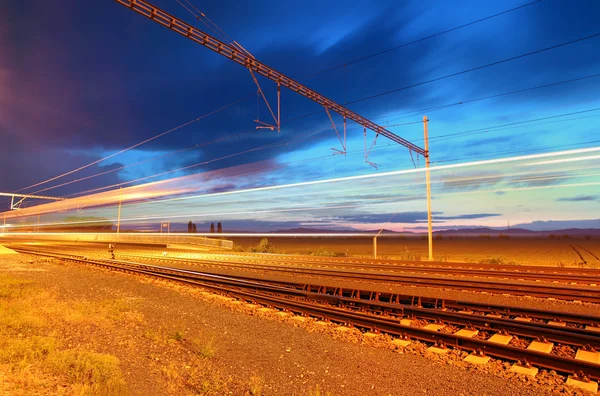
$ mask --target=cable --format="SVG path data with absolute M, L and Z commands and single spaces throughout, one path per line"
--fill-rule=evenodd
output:
M 67 182 L 57 185 L 46 188 L 35 192 L 36 193 L 49 190 L 82 181 L 114 172 L 138 165 L 142 163 L 149 162 L 168 156 L 187 151 L 206 146 L 220 142 L 240 137 L 246 135 L 255 134 L 256 132 L 254 128 L 253 130 L 236 134 L 230 135 L 220 138 L 204 143 L 195 145 L 184 149 L 176 150 L 163 154 L 146 159 L 132 164 L 126 165 L 113 169 L 103 172 L 98 173 L 85 177 Z
M 199 166 L 244 154 L 251 152 L 288 145 L 293 142 L 305 140 L 315 135 L 323 133 L 329 130 L 326 129 L 310 133 L 300 138 L 290 139 L 281 143 L 273 143 L 238 152 L 217 158 L 186 166 L 136 179 L 111 185 L 103 187 L 92 189 L 77 193 L 64 196 L 68 197 L 105 190 L 110 188 L 117 187 L 152 178 L 179 171 L 193 168 Z
M 313 77 L 320 74 L 341 68 L 351 64 L 357 63 L 398 49 L 448 33 L 485 21 L 535 4 L 540 2 L 543 0 L 536 0 L 514 8 L 489 16 L 440 32 L 406 43 L 375 53 L 340 64 L 318 72 L 313 73 L 305 77 Z
M 424 112 L 430 112 L 440 110 L 459 105 L 505 96 L 534 90 L 544 88 L 590 79 L 600 77 L 600 73 L 586 76 L 573 79 L 556 82 L 518 90 L 506 92 L 489 96 L 466 100 L 461 101 L 449 104 L 435 106 L 431 107 L 404 113 L 388 115 L 374 118 L 374 119 L 398 115 L 399 116 L 410 116 L 423 113 Z M 389 119 L 388 121 L 395 121 L 406 117 Z
M 166 131 L 152 137 L 129 147 L 78 168 L 54 177 L 18 190 L 16 191 L 18 192 L 50 182 L 79 171 L 99 163 L 113 157 L 140 146 L 151 141 L 170 133 L 210 116 L 228 108 L 244 100 L 248 99 L 249 95 L 243 98 L 231 103 L 211 112 Z
M 49 187 L 34 192 L 31 194 L 36 194 L 40 192 L 46 191 L 67 185 L 86 180 L 111 173 L 135 166 L 144 163 L 156 160 L 160 158 L 191 150 L 200 147 L 199 145 L 195 145 L 184 149 L 177 150 L 156 156 L 127 165 L 125 165 L 112 169 L 102 172 L 63 183 Z
M 600 32 L 592 35 L 580 38 L 567 42 L 555 45 L 508 58 L 502 60 L 479 66 L 433 79 L 421 82 L 404 87 L 395 89 L 389 91 L 359 99 L 354 101 L 348 102 L 348 104 L 352 104 L 368 100 L 404 90 L 438 81 L 460 75 L 479 70 L 518 59 L 558 48 L 597 37 L 600 36 Z
M 430 136 L 429 140 L 439 140 L 446 139 L 450 137 L 458 136 L 462 136 L 468 134 L 476 134 L 486 132 L 491 129 L 495 129 L 510 126 L 543 120 L 552 119 L 570 115 L 581 114 L 600 110 L 600 107 L 596 108 L 574 112 L 566 113 L 558 115 L 551 116 L 528 120 L 515 122 L 486 128 L 482 128 L 453 133 L 431 137 Z M 417 141 L 421 141 L 425 139 L 420 139 Z
M 487 64 L 457 72 L 447 75 L 424 81 L 400 88 L 387 91 L 377 94 L 361 98 L 353 101 L 347 102 L 347 105 L 353 104 L 369 100 L 404 90 L 427 84 L 460 75 L 479 70 L 525 57 L 565 46 L 600 36 L 600 32 L 592 35 L 584 37 L 578 39 L 533 51 Z M 309 113 L 286 120 L 285 122 L 291 122 L 291 121 L 322 113 L 319 111 Z

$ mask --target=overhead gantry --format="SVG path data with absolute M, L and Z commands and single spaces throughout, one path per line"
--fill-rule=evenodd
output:
M 259 61 L 239 44 L 235 42 L 228 44 L 194 27 L 144 0 L 114 0 L 144 16 L 182 35 L 243 66 L 249 70 L 255 83 L 257 84 L 259 92 L 267 104 L 269 110 L 275 121 L 275 125 L 270 125 L 257 120 L 260 124 L 259 128 L 280 129 L 281 125 L 280 114 L 280 86 L 285 87 L 323 106 L 331 120 L 330 110 L 343 117 L 344 123 L 344 139 L 342 143 L 343 150 L 337 150 L 345 155 L 346 149 L 346 119 L 352 120 L 363 127 L 365 138 L 367 129 L 374 131 L 376 135 L 375 139 L 381 135 L 427 158 L 428 151 L 395 134 L 383 127 L 326 97 Z M 277 116 L 268 104 L 256 78 L 255 73 L 263 76 L 277 83 L 278 91 L 278 103 Z M 335 124 L 331 121 L 336 131 Z

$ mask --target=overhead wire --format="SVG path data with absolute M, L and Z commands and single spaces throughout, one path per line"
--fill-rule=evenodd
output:
M 423 81 L 403 87 L 390 90 L 376 94 L 360 98 L 346 103 L 346 105 L 354 104 L 381 97 L 412 88 L 439 81 L 460 75 L 483 69 L 529 56 L 541 53 L 580 42 L 600 36 L 600 32 L 592 35 L 590 35 L 566 42 L 547 47 L 508 58 L 471 68 L 432 79 Z M 314 112 L 308 113 L 285 120 L 285 122 L 289 122 L 321 113 L 319 110 Z
M 468 69 L 432 79 L 409 85 L 404 87 L 391 90 L 352 101 L 351 101 L 346 104 L 353 104 L 383 96 L 411 88 L 435 82 L 460 75 L 483 69 L 529 56 L 537 54 L 573 44 L 587 40 L 600 36 L 600 32 L 592 35 L 590 35 L 566 42 L 547 47 L 515 56 Z
M 176 127 L 163 132 L 129 147 L 82 166 L 62 174 L 17 190 L 18 192 L 42 185 L 82 170 L 116 156 L 138 147 L 144 144 L 166 135 L 203 119 L 226 109 L 249 98 L 251 96 L 247 96 L 236 101 L 226 105 L 216 110 L 212 111 L 194 119 L 184 123 Z
M 96 192 L 133 183 L 154 178 L 168 174 L 193 168 L 222 160 L 253 152 L 288 145 L 296 141 L 305 140 L 318 134 L 326 132 L 328 130 L 320 130 L 308 134 L 300 138 L 288 139 L 290 140 L 278 143 L 272 143 L 230 154 L 220 157 L 185 166 L 159 173 L 127 181 L 85 191 L 73 194 L 67 195 L 64 197 L 70 197 L 83 194 Z
M 303 137 L 288 140 L 287 142 L 271 144 L 247 150 L 211 160 L 176 169 L 142 178 L 97 189 L 89 190 L 75 195 L 98 191 L 114 187 L 118 187 L 127 184 L 180 171 L 240 155 L 250 152 L 257 151 L 280 146 L 287 145 L 294 141 L 298 142 L 322 133 L 326 132 L 327 128 L 319 131 L 310 133 Z M 497 129 L 512 126 L 520 125 L 522 127 L 538 125 L 539 124 L 529 125 L 524 124 L 542 120 L 553 119 L 570 115 L 587 113 L 600 110 L 600 108 L 595 108 L 576 112 L 573 112 L 528 120 L 493 126 L 443 135 L 430 137 L 430 140 L 441 138 L 446 138 L 484 132 L 491 129 Z M 298 163 L 331 157 L 332 154 L 325 156 L 321 156 L 289 162 L 285 164 Z M 348 151 L 346 155 L 353 155 L 363 152 L 361 150 Z M 582 117 L 573 119 L 556 121 L 552 122 L 559 122 L 572 121 L 589 117 Z M 375 147 L 372 149 L 376 150 L 392 146 L 391 143 L 385 146 Z M 594 143 L 597 141 L 583 142 L 582 144 Z M 442 160 L 438 160 L 434 163 L 445 162 Z M 412 158 L 415 169 L 417 168 Z M 419 122 L 414 122 L 410 124 L 415 124 Z
M 381 55 L 394 51 L 401 48 L 405 47 L 436 37 L 488 20 L 529 6 L 540 2 L 544 0 L 536 0 L 517 7 L 494 14 L 456 27 L 432 34 L 428 36 L 381 51 L 352 60 L 311 74 L 305 77 L 311 77 L 334 70 Z
M 600 33 L 590 36 L 589 36 L 543 49 L 531 52 L 503 60 L 463 71 L 410 86 L 386 92 L 369 97 L 360 99 L 349 103 L 349 104 L 358 102 L 389 94 L 404 89 L 431 82 L 476 70 L 523 57 L 546 51 L 552 49 L 575 43 L 581 41 L 598 36 Z M 576 81 L 587 78 L 597 77 L 598 75 L 590 76 L 546 85 L 542 86 L 525 89 L 497 95 L 460 102 L 453 104 L 436 107 L 438 109 L 449 107 L 468 102 L 481 100 L 522 92 L 529 90 Z M 90 166 L 142 144 L 159 137 L 163 135 L 162 134 L 140 143 L 122 151 L 85 166 L 43 182 L 26 187 L 17 191 L 20 191 L 43 184 L 50 181 L 54 180 Z M 431 38 L 439 35 L 489 19 L 536 3 L 543 0 L 538 0 L 495 15 L 491 16 L 442 32 L 419 40 Z M 194 13 L 178 0 L 177 1 L 193 15 Z M 193 7 L 199 12 L 200 11 L 187 0 L 185 1 Z M 175 129 L 177 129 L 189 124 L 185 124 Z M 405 124 L 390 125 L 392 126 L 405 125 Z M 172 130 L 163 133 L 165 134 L 174 131 Z M 377 56 L 374 54 L 367 57 Z M 404 45 L 409 45 L 409 43 Z M 360 61 L 360 59 L 355 61 Z M 191 121 L 195 122 L 196 120 Z
M 423 112 L 429 112 L 441 110 L 460 105 L 511 95 L 535 90 L 565 84 L 591 79 L 600 77 L 600 73 L 585 76 L 567 80 L 545 84 L 527 88 L 491 95 L 472 99 L 464 100 L 452 103 L 441 105 L 433 106 L 399 114 L 390 114 L 383 116 L 373 118 L 373 119 L 393 117 L 396 116 L 407 116 L 405 117 L 389 119 L 389 121 L 394 121 L 412 116 L 418 114 L 423 114 Z

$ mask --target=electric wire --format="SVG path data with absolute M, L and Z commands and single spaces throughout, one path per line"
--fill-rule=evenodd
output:
M 416 87 L 439 81 L 460 75 L 483 69 L 529 56 L 552 50 L 594 38 L 600 36 L 600 32 L 595 34 L 540 49 L 490 63 L 467 69 L 432 79 L 423 81 L 406 86 L 364 97 L 345 103 L 349 105 L 366 101 L 388 95 L 405 90 Z M 319 111 L 308 113 L 285 120 L 285 122 L 288 122 L 322 113 Z
M 222 107 L 218 109 L 205 114 L 197 118 L 184 123 L 174 128 L 168 130 L 131 146 L 127 148 L 114 153 L 97 160 L 75 169 L 62 174 L 17 190 L 19 192 L 30 188 L 39 186 L 69 175 L 92 166 L 142 145 L 180 129 L 226 109 L 249 98 L 249 95 L 236 101 Z
M 406 43 L 381 51 L 355 59 L 311 74 L 305 77 L 313 77 L 317 75 L 338 69 L 368 59 L 391 52 L 404 47 L 417 43 L 455 31 L 481 22 L 506 14 L 532 5 L 540 2 L 543 0 L 536 0 L 511 9 L 476 20 L 453 28 L 430 35 L 410 42 Z
M 404 90 L 427 84 L 464 74 L 512 61 L 518 59 L 548 51 L 573 44 L 594 38 L 600 36 L 600 32 L 592 35 L 587 36 L 559 44 L 529 52 L 508 58 L 475 67 L 436 78 L 424 81 L 400 88 L 398 88 L 384 92 L 348 102 L 347 104 L 353 104 L 398 92 Z

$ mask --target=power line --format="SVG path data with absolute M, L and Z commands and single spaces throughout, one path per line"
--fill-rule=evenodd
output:
M 288 140 L 280 143 L 272 143 L 265 145 L 230 154 L 224 156 L 209 160 L 178 168 L 155 174 L 132 180 L 98 188 L 92 189 L 77 193 L 65 196 L 67 197 L 100 191 L 115 187 L 119 187 L 136 182 L 145 180 L 161 176 L 179 171 L 185 170 L 215 162 L 248 153 L 272 148 L 289 145 L 289 144 L 305 140 L 314 136 L 328 131 L 327 129 L 310 133 L 302 137 Z
M 492 126 L 468 131 L 464 131 L 452 134 L 428 138 L 431 140 L 437 138 L 451 139 L 460 136 L 465 136 L 471 134 L 477 134 L 492 129 L 500 130 L 501 128 L 508 129 L 513 129 L 543 125 L 574 121 L 591 118 L 600 117 L 600 114 L 591 116 L 579 117 L 562 120 L 558 120 L 540 123 L 524 125 L 527 123 L 539 120 L 551 119 L 574 114 L 580 113 L 579 111 L 574 113 L 569 113 L 525 121 L 520 121 L 515 123 Z M 396 146 L 389 143 L 372 148 L 374 152 L 390 148 Z M 359 154 L 363 150 L 353 150 L 347 152 L 347 156 Z M 600 141 L 589 141 L 578 143 L 578 145 L 587 144 L 592 144 L 600 142 Z M 319 157 L 307 159 L 308 160 L 328 158 L 330 156 L 321 156 Z M 600 108 L 582 111 L 582 113 L 600 110 Z M 570 145 L 559 145 L 554 148 L 567 147 Z M 498 154 L 501 152 L 491 152 L 486 154 Z M 433 162 L 444 162 L 439 160 Z M 521 151 L 526 152 L 526 149 Z M 511 150 L 506 153 L 512 152 Z M 548 147 L 549 149 L 553 147 Z
M 71 184 L 104 175 L 115 172 L 144 163 L 154 161 L 158 159 L 180 153 L 207 146 L 213 144 L 247 135 L 253 134 L 257 133 L 254 128 L 252 131 L 229 135 L 204 143 L 195 145 L 187 148 L 176 150 L 133 163 L 128 165 L 121 166 L 113 169 L 77 179 L 67 182 L 49 187 L 36 191 L 37 192 L 45 191 Z
M 457 72 L 447 75 L 417 83 L 400 88 L 395 89 L 374 95 L 355 100 L 347 103 L 351 104 L 360 102 L 387 95 L 404 90 L 423 85 L 449 78 L 468 73 L 486 68 L 511 61 L 533 55 L 548 51 L 583 41 L 600 36 L 600 32 L 595 34 L 591 35 L 566 42 L 548 47 L 515 56 L 483 65 Z
M 464 74 L 479 70 L 518 59 L 537 54 L 579 42 L 594 38 L 600 36 L 600 32 L 592 35 L 580 38 L 570 41 L 526 53 L 487 64 L 468 69 L 443 76 L 402 87 L 365 97 L 352 101 L 348 102 L 347 105 L 353 104 L 388 95 L 393 93 L 438 81 Z M 298 116 L 287 120 L 284 122 L 291 122 L 291 121 L 322 113 L 319 111 Z
M 440 32 L 403 44 L 378 52 L 358 58 L 336 66 L 310 74 L 306 77 L 313 77 L 317 75 L 341 68 L 351 64 L 357 63 L 383 54 L 391 52 L 404 47 L 430 39 L 448 33 L 488 20 L 535 4 L 540 2 L 543 0 L 536 0 L 514 8 L 492 15 Z
M 538 121 L 557 118 L 571 115 L 587 113 L 600 110 L 600 107 L 596 108 L 579 111 L 544 117 L 523 121 L 520 121 L 491 127 L 474 129 L 470 130 L 452 133 L 436 136 L 430 137 L 429 140 L 440 140 L 450 138 L 448 137 L 463 136 L 469 134 L 475 134 L 487 132 L 488 130 L 517 125 Z
M 197 118 L 182 124 L 176 127 L 161 133 L 143 141 L 135 144 L 127 148 L 80 167 L 49 179 L 42 181 L 16 191 L 18 192 L 50 182 L 82 170 L 116 156 L 137 147 L 182 128 L 228 108 L 249 98 L 250 96 L 245 97 L 206 114 Z
M 600 77 L 600 73 L 572 79 L 560 81 L 522 89 L 501 93 L 483 97 L 456 102 L 448 104 L 435 106 L 403 113 L 388 115 L 380 117 L 376 117 L 373 119 L 395 116 L 410 116 L 420 114 L 424 112 L 429 112 L 436 111 L 460 105 L 505 96 L 526 92 L 549 87 L 585 80 Z M 389 121 L 395 121 L 406 117 L 390 119 Z

